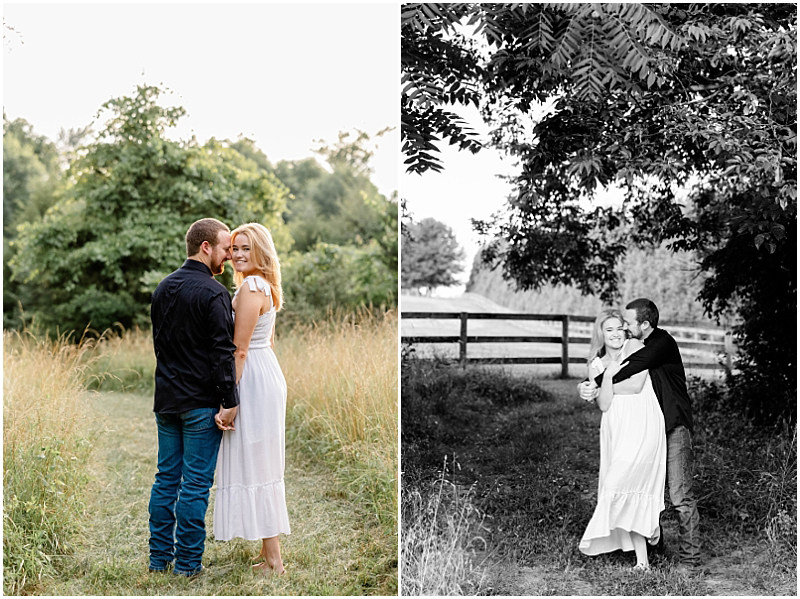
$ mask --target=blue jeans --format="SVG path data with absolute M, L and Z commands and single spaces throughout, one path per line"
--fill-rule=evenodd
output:
M 691 434 L 685 426 L 680 425 L 667 433 L 667 483 L 669 491 L 670 501 L 678 513 L 679 531 L 679 556 L 680 562 L 689 565 L 699 565 L 700 543 L 699 516 L 696 503 L 696 498 L 693 492 L 693 454 L 691 440 Z
M 222 432 L 217 428 L 214 418 L 218 408 L 200 408 L 177 414 L 155 414 L 158 431 L 158 469 L 152 489 L 149 506 L 150 546 L 150 570 L 165 570 L 170 562 L 175 559 L 174 573 L 190 576 L 202 570 L 202 558 L 206 536 L 205 520 Z

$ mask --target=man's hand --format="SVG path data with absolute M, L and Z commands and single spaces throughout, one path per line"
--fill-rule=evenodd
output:
M 604 377 L 609 377 L 613 378 L 627 361 L 622 363 L 614 361 L 612 361 L 608 366 L 604 374 Z
M 215 421 L 219 429 L 224 431 L 227 430 L 235 431 L 234 422 L 236 416 L 238 412 L 238 406 L 229 409 L 221 408 L 215 416 Z
M 580 395 L 581 399 L 590 403 L 595 401 L 599 393 L 599 388 L 594 381 L 584 381 L 579 383 L 577 388 Z

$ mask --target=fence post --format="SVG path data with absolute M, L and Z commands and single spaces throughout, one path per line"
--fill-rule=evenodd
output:
M 562 355 L 561 359 L 562 367 L 561 378 L 568 378 L 569 374 L 569 353 L 568 349 L 569 339 L 569 323 L 570 319 L 569 315 L 562 315 Z
M 733 354 L 736 350 L 735 345 L 733 340 L 733 336 L 732 331 L 726 329 L 724 337 L 724 349 L 726 356 L 725 361 L 725 365 L 729 375 L 733 367 L 733 362 L 732 358 Z
M 467 349 L 467 312 L 460 312 L 460 330 L 459 353 L 459 360 L 462 368 L 466 369 Z

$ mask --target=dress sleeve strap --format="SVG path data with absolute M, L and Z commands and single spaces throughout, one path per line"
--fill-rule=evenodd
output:
M 244 279 L 243 284 L 246 282 L 248 285 L 251 291 L 256 292 L 260 290 L 264 292 L 267 297 L 271 297 L 271 292 L 270 287 L 266 280 L 261 277 L 257 275 L 250 275 Z

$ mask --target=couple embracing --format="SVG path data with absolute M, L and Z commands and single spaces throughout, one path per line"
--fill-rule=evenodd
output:
M 217 483 L 213 524 L 215 540 L 227 541 L 236 537 L 263 542 L 254 568 L 264 572 L 284 573 L 278 534 L 290 534 L 284 484 L 284 460 L 286 383 L 273 351 L 275 315 L 282 305 L 280 265 L 269 230 L 257 223 L 248 223 L 232 231 L 213 217 L 193 222 L 186 235 L 187 261 L 158 284 L 152 298 L 151 313 L 156 359 L 154 412 L 158 431 L 158 467 L 149 502 L 150 550 L 150 572 L 165 572 L 172 564 L 174 575 L 193 576 L 201 572 L 206 533 L 205 518 L 216 469 Z M 215 280 L 228 260 L 233 261 L 236 290 L 232 301 L 227 289 Z
M 597 505 L 578 548 L 586 555 L 596 555 L 620 550 L 636 552 L 636 570 L 649 570 L 648 549 L 663 552 L 664 542 L 659 517 L 664 508 L 665 479 L 668 485 L 671 502 L 679 514 L 679 571 L 686 573 L 699 564 L 699 517 L 692 488 L 693 460 L 691 441 L 693 422 L 684 369 L 678 345 L 671 335 L 658 327 L 659 315 L 657 307 L 651 300 L 641 298 L 628 303 L 624 311 L 603 310 L 594 323 L 588 362 L 588 380 L 578 385 L 581 398 L 597 405 L 602 412 L 600 435 L 600 468 Z

